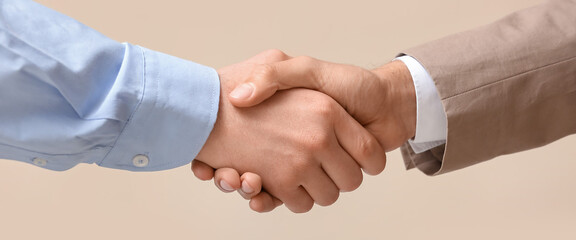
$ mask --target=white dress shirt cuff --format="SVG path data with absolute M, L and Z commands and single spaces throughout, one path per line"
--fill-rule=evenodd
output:
M 421 153 L 433 148 L 441 145 L 446 142 L 447 126 L 447 118 L 440 98 L 434 82 L 432 78 L 422 65 L 415 58 L 408 56 L 402 56 L 395 59 L 402 61 L 406 65 L 410 72 L 414 83 L 417 101 L 417 121 L 415 137 L 408 141 L 410 145 L 415 153 Z

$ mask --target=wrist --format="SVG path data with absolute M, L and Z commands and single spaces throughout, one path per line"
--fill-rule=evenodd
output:
M 217 168 L 222 166 L 222 163 L 214 161 L 220 153 L 220 147 L 218 143 L 226 133 L 226 124 L 222 123 L 226 121 L 228 111 L 229 108 L 226 96 L 229 91 L 231 87 L 225 76 L 224 77 L 220 71 L 218 72 L 220 83 L 220 96 L 218 102 L 219 107 L 218 108 L 217 118 L 216 119 L 213 128 L 208 137 L 206 141 L 196 158 L 212 167 Z
M 385 92 L 389 97 L 387 102 L 390 106 L 391 114 L 395 119 L 396 126 L 402 130 L 401 139 L 403 143 L 414 137 L 416 132 L 417 114 L 417 104 L 415 87 L 413 81 L 410 71 L 402 61 L 392 61 L 372 71 L 383 84 L 387 88 Z

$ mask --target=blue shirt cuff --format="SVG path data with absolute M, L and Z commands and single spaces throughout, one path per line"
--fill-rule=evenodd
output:
M 112 149 L 98 165 L 105 167 L 136 171 L 150 171 L 163 170 L 181 166 L 190 163 L 200 151 L 208 137 L 216 120 L 219 102 L 220 86 L 218 74 L 214 69 L 158 52 L 135 46 L 136 51 L 131 51 L 132 64 L 142 64 L 141 73 L 131 73 L 142 78 L 143 90 L 142 97 L 134 112 L 127 122 Z

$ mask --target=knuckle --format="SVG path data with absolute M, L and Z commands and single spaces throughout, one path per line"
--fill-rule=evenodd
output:
M 378 154 L 379 150 L 381 147 L 377 141 L 373 139 L 363 139 L 359 141 L 358 151 L 359 157 L 364 159 L 362 166 L 364 170 L 367 174 L 374 175 L 381 173 L 384 169 L 386 164 L 386 159 L 385 155 Z M 383 152 L 385 150 L 380 150 Z
M 365 172 L 371 175 L 378 174 L 384 170 L 385 166 L 386 158 L 381 156 L 384 151 L 380 144 L 377 140 L 366 135 L 360 135 L 357 140 L 357 144 L 354 157 L 357 161 L 361 165 Z
M 319 131 L 312 133 L 308 133 L 308 135 L 304 143 L 304 146 L 311 152 L 320 151 L 324 150 L 329 149 L 330 146 L 332 142 L 331 141 L 330 135 L 328 132 L 324 131 Z
M 276 71 L 274 67 L 272 65 L 264 64 L 262 65 L 255 66 L 255 67 L 252 73 L 252 77 L 254 80 L 261 81 L 271 79 L 273 79 L 273 77 Z
M 313 168 L 315 164 L 316 164 L 314 158 L 310 155 L 308 155 L 305 157 L 298 158 L 293 161 L 293 165 L 292 168 L 293 174 L 291 174 L 294 179 L 290 179 L 295 183 L 297 178 L 298 180 L 300 175 L 308 171 L 309 169 Z
M 334 129 L 334 117 L 336 114 L 334 105 L 329 101 L 321 100 L 317 101 L 314 99 L 312 104 L 307 105 L 308 110 L 307 111 L 314 119 L 315 124 L 311 124 L 299 132 L 297 137 L 300 147 L 305 153 L 314 155 L 314 151 L 325 150 L 332 146 L 335 140 Z
M 335 112 L 335 102 L 334 102 L 329 98 L 322 98 L 315 101 L 313 111 L 314 109 L 315 114 L 325 117 L 332 117 Z
M 359 157 L 363 159 L 371 160 L 376 154 L 378 150 L 379 146 L 380 147 L 378 142 L 374 139 L 365 135 L 360 135 L 358 138 L 358 147 L 357 145 L 358 157 Z
M 294 59 L 294 60 L 297 64 L 305 69 L 307 69 L 307 78 L 310 79 L 314 79 L 319 80 L 319 76 L 318 66 L 319 62 L 317 59 L 307 56 L 299 56 Z
M 288 58 L 287 54 L 282 51 L 278 49 L 269 49 L 264 52 L 264 53 L 267 57 L 267 60 L 270 61 L 277 62 L 275 61 L 280 61 L 284 60 Z

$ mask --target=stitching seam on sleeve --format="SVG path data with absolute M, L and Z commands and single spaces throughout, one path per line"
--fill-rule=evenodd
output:
M 469 90 L 450 96 L 448 96 L 444 98 L 442 98 L 442 100 L 446 100 L 463 95 L 467 94 L 473 91 L 483 88 L 496 84 L 498 84 L 505 81 L 515 77 L 533 72 L 546 68 L 556 65 L 562 64 L 576 59 L 576 55 L 567 59 L 552 63 L 536 68 L 513 75 L 494 82 L 488 83 Z

